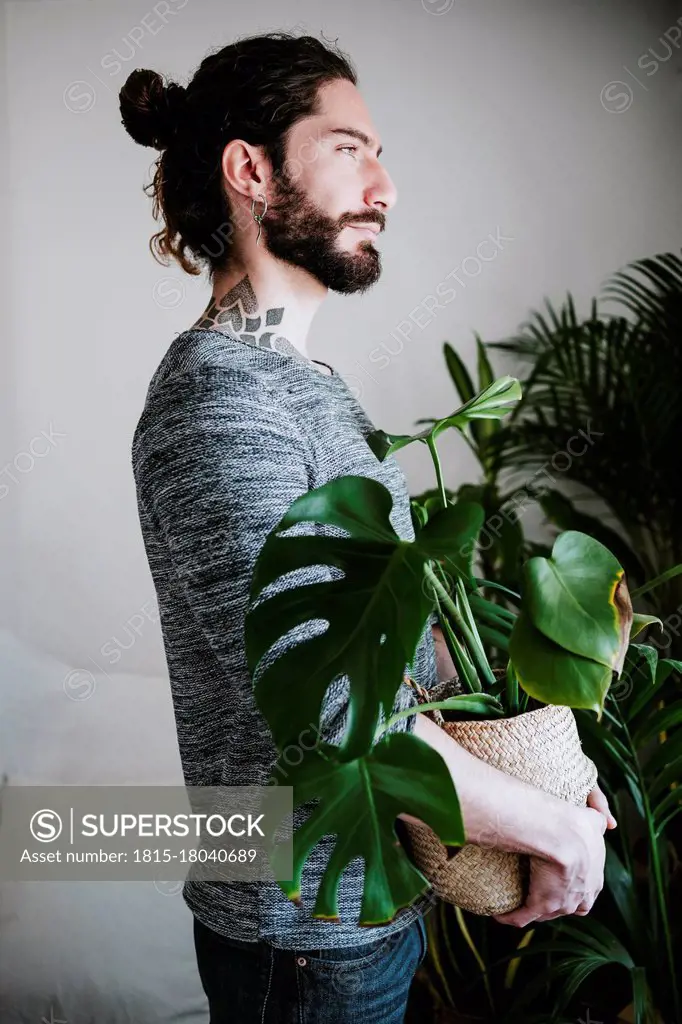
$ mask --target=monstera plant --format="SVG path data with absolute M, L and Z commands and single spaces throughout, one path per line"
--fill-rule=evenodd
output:
M 520 397 L 518 380 L 503 376 L 451 414 L 414 436 L 373 432 L 367 440 L 380 461 L 413 441 L 426 444 L 433 459 L 439 495 L 413 507 L 414 540 L 399 538 L 390 523 L 392 495 L 380 482 L 360 476 L 342 476 L 297 498 L 265 540 L 255 566 L 245 630 L 247 658 L 258 706 L 268 723 L 279 754 L 272 780 L 279 776 L 284 751 L 319 717 L 329 685 L 341 677 L 348 678 L 348 714 L 342 742 L 333 745 L 319 736 L 314 747 L 302 750 L 299 764 L 286 763 L 287 784 L 293 785 L 294 807 L 316 800 L 315 808 L 293 835 L 293 878 L 282 881 L 283 847 L 272 844 L 269 855 L 277 882 L 291 901 L 300 902 L 302 872 L 309 854 L 324 836 L 338 837 L 317 893 L 313 917 L 338 920 L 338 889 L 343 870 L 354 857 L 364 858 L 365 878 L 359 925 L 385 924 L 428 888 L 428 881 L 405 852 L 394 829 L 397 816 L 404 813 L 424 822 L 447 847 L 462 847 L 465 836 L 456 790 L 445 762 L 428 744 L 409 732 L 387 731 L 400 717 L 434 709 L 451 716 L 491 718 L 524 714 L 529 700 L 591 710 L 600 718 L 611 681 L 619 676 L 631 636 L 653 619 L 634 618 L 623 570 L 611 552 L 589 536 L 572 531 L 558 537 L 550 558 L 532 558 L 525 564 L 523 595 L 506 593 L 511 608 L 489 600 L 486 582 L 474 575 L 476 540 L 484 524 L 484 510 L 476 503 L 447 499 L 436 441 L 443 431 L 454 428 L 466 436 L 476 421 L 502 418 Z M 396 696 L 430 616 L 435 609 L 459 676 L 461 693 L 393 714 Z M 275 581 L 293 571 L 315 566 L 335 567 L 342 576 L 263 594 Z M 270 660 L 267 653 L 289 631 L 312 620 L 326 620 L 328 628 Z M 509 652 L 504 677 L 490 669 L 485 642 Z M 336 528 L 333 535 L 285 532 L 306 522 Z

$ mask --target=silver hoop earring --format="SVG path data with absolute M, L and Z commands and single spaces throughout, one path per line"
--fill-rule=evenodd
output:
M 256 198 L 253 199 L 251 205 L 251 211 L 253 219 L 259 226 L 256 242 L 258 246 L 261 232 L 261 224 L 264 216 L 267 211 L 267 199 L 260 193 L 256 194 L 263 200 L 264 208 L 260 214 L 255 214 L 255 208 Z

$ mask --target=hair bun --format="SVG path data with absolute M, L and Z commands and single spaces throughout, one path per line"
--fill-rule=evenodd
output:
M 119 94 L 119 106 L 122 123 L 130 136 L 139 144 L 162 150 L 168 146 L 179 126 L 186 106 L 186 88 L 176 83 L 164 84 L 162 77 L 155 71 L 144 69 L 136 69 L 128 77 Z

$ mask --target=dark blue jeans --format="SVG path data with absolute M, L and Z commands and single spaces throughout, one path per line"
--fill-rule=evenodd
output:
M 425 958 L 427 947 L 426 927 L 421 916 L 406 928 L 370 943 L 346 948 L 328 949 L 280 949 L 265 941 L 250 943 L 225 938 L 194 919 L 194 940 L 200 978 L 209 1002 L 211 1024 L 403 1024 L 409 989 L 416 971 Z

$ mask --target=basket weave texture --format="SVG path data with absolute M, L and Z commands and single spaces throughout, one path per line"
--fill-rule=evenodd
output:
M 508 718 L 446 722 L 441 726 L 450 736 L 471 753 L 501 770 L 551 794 L 579 806 L 584 804 L 597 779 L 597 768 L 583 751 L 573 711 L 567 706 L 547 705 L 538 709 Z M 479 836 L 476 843 L 448 849 L 428 826 L 406 823 L 412 858 L 415 864 L 430 882 L 436 895 L 444 901 L 479 915 L 501 914 L 518 908 L 526 899 L 530 864 L 529 856 L 498 849 L 512 823 L 501 818 L 490 826 L 490 835 Z

